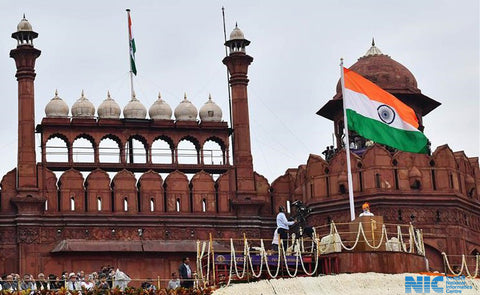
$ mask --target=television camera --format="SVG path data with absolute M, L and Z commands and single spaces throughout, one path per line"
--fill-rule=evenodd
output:
M 295 213 L 296 214 L 292 217 L 300 223 L 300 225 L 304 227 L 306 224 L 306 219 L 308 215 L 311 211 L 311 209 L 306 207 L 300 200 L 296 200 L 290 205 L 292 206 L 296 209 Z
M 296 208 L 295 213 L 293 217 L 298 223 L 300 227 L 299 237 L 304 236 L 306 236 L 312 238 L 313 231 L 312 227 L 308 225 L 306 219 L 311 212 L 311 209 L 304 205 L 300 200 L 296 200 L 290 205 Z

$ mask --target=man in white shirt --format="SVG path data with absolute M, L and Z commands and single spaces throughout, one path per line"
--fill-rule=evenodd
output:
M 288 238 L 288 234 L 289 226 L 293 225 L 296 222 L 292 221 L 288 221 L 284 212 L 285 212 L 285 208 L 281 205 L 279 208 L 279 213 L 278 213 L 276 218 L 277 228 L 279 236 L 282 241 L 283 250 L 284 252 L 287 248 Z
M 176 272 L 174 272 L 170 275 L 172 275 L 172 279 L 168 282 L 168 286 L 167 289 L 172 290 L 176 289 L 180 287 L 180 281 L 177 276 Z
M 75 273 L 74 274 L 73 272 L 69 274 L 67 283 L 66 284 L 66 289 L 70 291 L 80 291 L 81 289 L 81 285 L 79 281 L 77 281 L 77 277 Z

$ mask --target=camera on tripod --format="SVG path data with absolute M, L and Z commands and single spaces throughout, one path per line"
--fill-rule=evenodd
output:
M 296 200 L 290 205 L 296 208 L 296 212 L 294 216 L 292 217 L 295 219 L 301 224 L 305 224 L 306 222 L 306 218 L 311 211 L 311 209 L 307 208 L 300 200 Z

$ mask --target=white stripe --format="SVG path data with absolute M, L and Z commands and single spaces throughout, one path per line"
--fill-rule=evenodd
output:
M 385 124 L 387 124 L 380 119 L 377 109 L 380 106 L 385 104 L 377 101 L 372 100 L 367 96 L 361 93 L 356 92 L 346 88 L 345 90 L 344 101 L 346 109 L 350 109 L 365 117 L 373 119 Z M 394 128 L 399 129 L 410 131 L 420 131 L 410 124 L 402 120 L 395 109 L 395 118 L 393 122 L 387 125 Z M 391 105 L 390 107 L 394 109 Z

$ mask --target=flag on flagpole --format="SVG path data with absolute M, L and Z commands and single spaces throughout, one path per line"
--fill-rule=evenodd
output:
M 427 144 L 428 140 L 424 134 L 418 129 L 419 124 L 414 110 L 392 95 L 365 78 L 349 69 L 343 68 L 344 74 L 344 85 L 343 102 L 345 105 L 346 114 L 349 130 L 353 130 L 361 136 L 379 143 L 404 151 L 418 153 L 428 153 Z
M 128 24 L 129 42 L 130 58 L 130 62 L 131 72 L 136 75 L 137 73 L 135 61 L 135 51 L 136 53 L 135 41 L 133 37 L 132 30 L 131 25 L 132 27 L 132 23 L 129 10 L 127 10 L 128 14 Z

